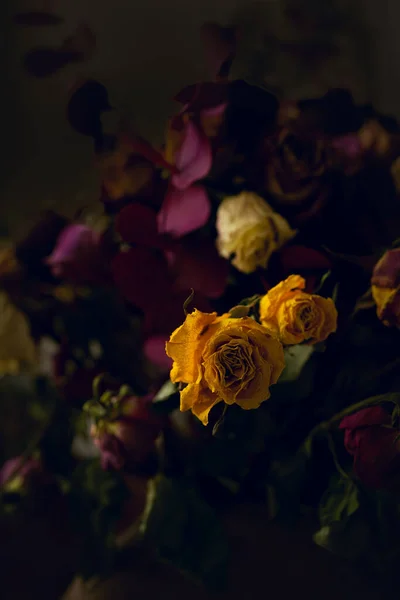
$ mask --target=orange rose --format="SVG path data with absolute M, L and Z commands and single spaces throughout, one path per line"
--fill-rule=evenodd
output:
M 260 320 L 262 324 L 281 340 L 282 344 L 289 345 L 299 344 L 305 341 L 312 344 L 325 340 L 332 332 L 336 331 L 337 323 L 337 313 L 336 308 L 332 300 L 304 292 L 305 281 L 301 276 L 292 275 L 270 290 L 260 301 Z
M 206 426 L 211 408 L 222 401 L 229 405 L 236 403 L 243 409 L 255 409 L 270 396 L 269 386 L 277 382 L 284 367 L 284 358 L 282 345 L 275 339 L 264 328 L 249 317 L 235 319 L 227 315 L 218 317 L 216 313 L 204 313 L 197 310 L 187 316 L 185 321 L 172 335 L 166 346 L 167 355 L 174 360 L 170 375 L 171 381 L 187 384 L 181 392 L 181 411 L 191 410 Z

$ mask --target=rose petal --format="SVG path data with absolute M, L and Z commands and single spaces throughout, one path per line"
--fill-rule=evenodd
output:
M 186 132 L 180 150 L 176 153 L 175 163 L 176 167 L 179 172 L 173 175 L 171 179 L 173 186 L 180 190 L 184 190 L 196 181 L 204 178 L 210 170 L 212 165 L 212 155 L 210 143 L 206 136 L 189 120 L 186 125 Z
M 373 406 L 361 410 L 342 419 L 339 426 L 340 429 L 355 429 L 363 427 L 390 424 L 391 421 L 390 416 L 381 406 Z
M 400 283 L 400 247 L 392 250 L 387 251 L 377 263 L 374 269 L 371 281 L 372 285 L 385 288 L 396 288 Z
M 158 229 L 160 233 L 169 234 L 175 237 L 179 237 L 203 227 L 207 222 L 211 213 L 211 205 L 207 194 L 204 188 L 200 186 L 192 186 L 184 190 L 177 190 L 172 188 L 168 191 L 161 209 L 158 215 Z
M 226 288 L 229 271 L 229 262 L 219 256 L 217 250 L 212 240 L 186 240 L 172 251 L 168 252 L 167 257 L 170 267 L 176 274 L 175 284 L 176 289 L 188 291 L 192 288 L 207 297 L 212 298 L 218 298 L 223 294 Z
M 171 284 L 169 276 L 167 264 L 163 256 L 156 253 L 145 247 L 135 247 L 126 252 L 121 252 L 114 257 L 111 266 L 113 276 L 115 284 L 127 301 L 144 310 L 158 299 L 162 300 L 168 297 L 171 292 Z
M 121 210 L 116 218 L 115 227 L 116 230 L 125 242 L 141 244 L 146 246 L 157 247 L 162 243 L 157 230 L 157 216 L 155 211 L 147 206 L 136 203 L 132 203 Z

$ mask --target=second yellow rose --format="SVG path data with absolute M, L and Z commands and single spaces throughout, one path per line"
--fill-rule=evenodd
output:
M 297 275 L 292 275 L 270 290 L 260 301 L 260 322 L 268 329 L 285 345 L 292 345 L 306 342 L 313 344 L 324 340 L 337 329 L 337 311 L 333 301 L 314 294 L 305 293 L 305 280 Z

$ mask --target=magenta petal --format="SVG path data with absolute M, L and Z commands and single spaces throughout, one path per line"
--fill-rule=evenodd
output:
M 210 171 L 212 164 L 212 153 L 210 144 L 208 139 L 190 120 L 186 126 L 185 136 L 181 147 L 176 157 L 175 165 L 179 172 L 173 175 L 171 180 L 174 187 L 180 190 L 186 189 L 194 182 L 204 178 Z
M 180 237 L 198 229 L 204 226 L 210 217 L 211 211 L 211 204 L 207 193 L 203 187 L 199 186 L 192 186 L 184 190 L 178 190 L 170 188 L 165 198 L 158 216 L 158 225 L 159 233 L 165 234 L 169 234 L 175 237 Z
M 69 262 L 73 260 L 81 259 L 82 254 L 90 253 L 97 243 L 97 235 L 91 228 L 80 224 L 73 224 L 67 226 L 62 232 L 57 240 L 57 244 L 51 255 L 47 258 L 46 262 L 51 266 L 55 266 L 60 263 Z
M 147 339 L 144 344 L 144 353 L 147 359 L 161 369 L 161 370 L 166 372 L 170 370 L 172 366 L 172 361 L 166 354 L 165 350 L 165 346 L 168 336 L 158 335 L 160 336 L 153 336 Z

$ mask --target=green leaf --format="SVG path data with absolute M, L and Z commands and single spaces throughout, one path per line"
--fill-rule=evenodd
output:
M 336 476 L 332 478 L 331 483 L 328 489 L 325 493 L 321 501 L 319 508 L 319 518 L 322 526 L 328 526 L 335 522 L 341 521 L 355 513 L 359 509 L 358 489 L 356 485 L 350 478 L 344 479 Z
M 356 512 L 349 519 L 334 522 L 330 525 L 323 526 L 313 537 L 315 543 L 325 549 L 343 558 L 351 560 L 363 560 L 369 562 L 372 556 L 373 550 L 373 543 L 370 523 L 364 517 L 360 512 Z
M 285 368 L 277 384 L 271 388 L 271 396 L 274 403 L 282 402 L 293 404 L 309 396 L 313 389 L 316 372 L 320 359 L 320 355 L 315 346 L 303 345 L 292 346 L 285 349 Z
M 179 408 L 180 404 L 180 394 L 177 385 L 168 380 L 160 389 L 153 399 L 152 406 L 154 410 L 161 414 L 168 414 Z
M 171 563 L 177 568 L 185 572 L 194 578 L 213 588 L 219 588 L 224 584 L 229 555 L 227 542 L 220 523 L 214 510 L 203 500 L 189 480 L 173 479 L 160 476 L 156 478 L 154 492 L 150 498 L 150 505 L 147 509 L 147 516 L 142 527 L 142 531 L 144 542 L 157 550 L 160 558 Z
M 98 460 L 94 459 L 81 463 L 72 475 L 69 496 L 71 514 L 75 527 L 82 537 L 82 550 L 80 570 L 82 577 L 87 578 L 98 575 L 107 575 L 113 568 L 117 554 L 117 549 L 115 543 L 115 527 L 120 518 L 125 501 L 129 498 L 129 492 L 120 474 L 103 470 Z

